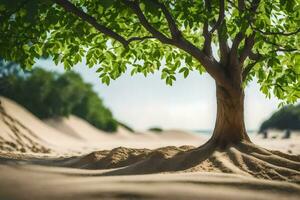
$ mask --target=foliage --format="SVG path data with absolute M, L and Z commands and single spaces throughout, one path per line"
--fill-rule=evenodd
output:
M 162 128 L 158 127 L 151 127 L 153 128 L 149 128 L 148 130 L 154 132 L 161 132 L 164 130 Z
M 9 64 L 0 66 L 1 70 L 0 81 L 5 86 L 0 88 L 0 95 L 2 95 L 12 99 L 21 104 L 38 117 L 43 119 L 60 116 L 69 116 L 70 114 L 74 114 L 84 119 L 96 127 L 103 130 L 113 132 L 111 131 L 116 131 L 117 123 L 114 119 L 109 109 L 104 106 L 102 101 L 93 90 L 91 85 L 84 83 L 81 77 L 74 72 L 69 72 L 62 74 L 55 73 L 46 71 L 40 68 L 36 68 L 31 71 L 24 74 L 20 72 L 22 70 L 16 65 Z M 9 68 L 14 68 L 14 70 L 3 70 L 8 67 Z
M 112 132 L 112 131 L 116 131 L 117 126 L 117 122 L 112 118 L 112 114 L 110 110 L 103 106 L 103 102 L 102 101 L 95 92 L 92 91 L 92 87 L 88 84 L 86 93 L 81 102 L 74 107 L 73 112 L 76 115 L 87 120 L 89 122 L 96 127 L 100 128 L 104 130 Z
M 282 108 L 278 111 L 273 114 L 269 119 L 263 122 L 260 128 L 260 132 L 261 132 L 267 129 L 277 129 L 282 130 L 286 129 L 295 130 L 300 130 L 300 104 L 299 104 L 295 106 L 292 105 L 286 106 Z
M 298 0 L 205 0 L 180 0 L 101 0 L 97 1 L 79 0 L 33 0 L 29 1 L 9 0 L 1 0 L 0 5 L 0 46 L 0 56 L 19 63 L 25 68 L 31 68 L 36 58 L 46 57 L 53 59 L 55 63 L 63 63 L 67 70 L 85 58 L 88 66 L 98 66 L 98 73 L 103 83 L 109 84 L 111 79 L 116 79 L 130 67 L 131 74 L 142 73 L 146 75 L 161 69 L 163 79 L 171 86 L 176 79 L 174 74 L 180 72 L 186 78 L 191 70 L 202 72 L 207 71 L 216 81 L 222 83 L 220 76 L 227 69 L 218 69 L 228 65 L 236 65 L 241 66 L 245 76 L 244 85 L 257 76 L 262 92 L 269 97 L 272 93 L 278 98 L 290 103 L 296 102 L 300 95 L 300 55 L 299 50 L 300 42 L 299 38 L 300 4 Z M 211 55 L 211 46 L 215 48 Z M 232 42 L 232 48 L 227 47 Z

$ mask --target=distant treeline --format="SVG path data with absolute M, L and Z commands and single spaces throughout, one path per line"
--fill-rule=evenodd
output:
M 118 122 L 114 119 L 110 110 L 104 106 L 102 101 L 99 97 L 93 90 L 91 85 L 84 82 L 80 76 L 80 75 L 72 71 L 61 74 L 44 70 L 40 68 L 36 68 L 28 72 L 24 72 L 19 66 L 12 63 L 6 63 L 2 60 L 0 60 L 0 95 L 5 96 L 13 100 L 22 105 L 38 117 L 42 119 L 67 116 L 74 114 L 84 119 L 96 127 L 103 130 L 110 132 L 116 131 Z
M 287 129 L 294 130 L 300 130 L 300 104 L 296 105 L 292 105 L 286 106 L 282 108 L 278 111 L 273 114 L 269 119 L 263 122 L 260 128 L 260 132 L 261 132 L 267 129 L 276 129 L 283 130 Z

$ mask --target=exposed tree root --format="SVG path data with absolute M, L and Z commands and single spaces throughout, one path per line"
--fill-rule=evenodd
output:
M 276 151 L 270 151 L 250 143 L 241 143 L 229 146 L 224 149 L 220 149 L 211 143 L 208 143 L 198 148 L 193 148 L 189 146 L 177 147 L 165 147 L 154 150 L 144 149 L 139 149 L 117 148 L 110 151 L 106 151 L 94 152 L 86 156 L 80 158 L 64 160 L 59 162 L 60 165 L 94 169 L 99 169 L 116 168 L 104 174 L 105 175 L 143 174 L 148 173 L 157 173 L 181 171 L 200 171 L 209 172 L 207 171 L 218 172 L 233 173 L 265 179 L 277 180 L 281 180 L 300 183 L 300 156 L 286 154 Z

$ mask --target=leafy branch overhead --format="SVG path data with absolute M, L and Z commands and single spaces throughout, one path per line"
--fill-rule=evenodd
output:
M 109 84 L 111 79 L 116 79 L 130 67 L 131 74 L 142 73 L 146 75 L 161 69 L 162 78 L 170 85 L 176 80 L 175 73 L 182 73 L 186 78 L 193 69 L 201 73 L 206 71 L 215 79 L 217 84 L 226 88 L 233 87 L 233 82 L 241 82 L 245 85 L 256 76 L 261 86 L 261 91 L 268 96 L 273 92 L 279 99 L 283 99 L 289 102 L 295 102 L 300 96 L 300 56 L 299 43 L 300 4 L 298 0 L 179 0 L 51 0 L 35 0 L 27 1 L 5 0 L 0 2 L 0 43 L 3 48 L 0 49 L 0 56 L 19 63 L 24 67 L 29 68 L 33 65 L 36 58 L 50 57 L 57 63 L 63 63 L 66 69 L 70 68 L 80 62 L 85 61 L 87 65 L 91 67 L 96 66 L 102 82 Z

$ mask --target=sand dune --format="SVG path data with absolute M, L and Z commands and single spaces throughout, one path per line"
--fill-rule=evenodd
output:
M 110 138 L 108 134 L 101 130 L 97 129 L 85 121 L 83 120 L 78 117 L 72 115 L 67 118 L 59 118 L 44 120 L 45 123 L 54 128 L 58 130 L 62 133 L 64 133 L 70 136 L 80 140 L 91 141 L 100 140 L 106 140 Z
M 300 192 L 300 156 L 287 154 L 276 151 L 269 150 L 249 144 L 241 144 L 221 150 L 205 146 L 196 148 L 206 142 L 205 138 L 181 130 L 166 130 L 159 133 L 147 132 L 141 132 L 132 133 L 120 126 L 115 134 L 109 134 L 97 129 L 78 117 L 59 118 L 42 121 L 34 116 L 25 109 L 11 100 L 1 97 L 0 118 L 0 199 L 128 199 L 233 199 L 298 199 Z M 251 138 L 254 142 L 270 149 L 296 154 L 300 155 L 300 137 L 294 134 L 291 139 L 264 139 L 255 135 Z M 12 185 L 19 185 L 17 193 Z M 32 179 L 31 184 L 27 184 L 28 178 Z
M 0 119 L 1 127 L 1 137 L 15 145 L 11 146 L 18 146 L 11 151 L 18 151 L 32 153 L 44 153 L 38 150 L 33 150 L 36 148 L 46 147 L 48 151 L 59 153 L 60 152 L 65 152 L 76 149 L 72 147 L 81 145 L 80 141 L 73 138 L 64 133 L 60 132 L 53 128 L 49 126 L 22 107 L 7 98 L 2 97 L 0 98 L 1 104 L 1 121 Z M 26 145 L 26 140 L 31 141 L 31 145 Z M 27 147 L 24 151 L 21 147 Z M 1 145 L 1 149 L 3 149 L 3 145 Z M 9 138 L 8 140 L 5 139 Z
M 119 126 L 116 133 L 107 133 L 98 129 L 97 129 L 84 120 L 72 115 L 67 118 L 62 118 L 50 119 L 42 121 L 33 115 L 27 110 L 11 100 L 4 97 L 0 97 L 2 104 L 2 109 L 0 124 L 1 131 L 0 136 L 1 141 L 0 150 L 8 150 L 21 152 L 34 153 L 52 152 L 56 155 L 61 153 L 64 155 L 69 153 L 71 157 L 76 151 L 76 154 L 85 154 L 92 151 L 97 150 L 112 149 L 121 146 L 132 148 L 156 148 L 164 146 L 173 145 L 177 146 L 184 145 L 191 145 L 198 146 L 205 142 L 205 140 L 186 132 L 175 130 L 165 131 L 159 134 L 155 134 L 147 132 L 142 132 L 132 133 L 123 127 Z M 31 147 L 27 147 L 27 142 L 31 143 Z M 39 148 L 47 148 L 40 151 Z

